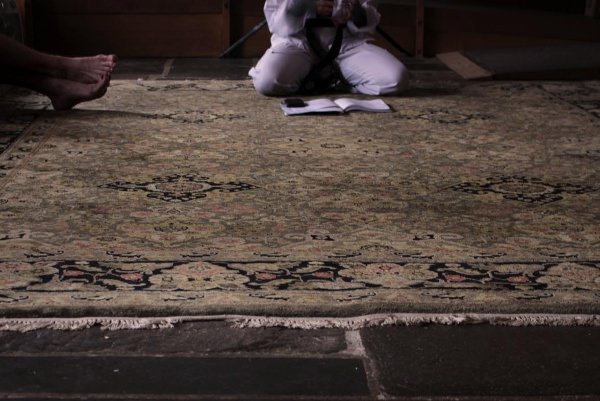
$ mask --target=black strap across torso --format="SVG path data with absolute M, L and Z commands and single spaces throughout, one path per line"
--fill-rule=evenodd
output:
M 336 33 L 333 42 L 329 50 L 323 49 L 323 48 L 315 32 L 314 28 L 329 27 L 335 27 L 331 19 L 327 18 L 314 18 L 312 19 L 308 19 L 305 24 L 306 35 L 308 43 L 311 48 L 319 58 L 323 65 L 331 63 L 339 55 L 343 39 L 343 34 L 344 26 L 337 26 Z
M 319 61 L 313 68 L 302 84 L 300 91 L 307 93 L 316 93 L 327 89 L 348 85 L 335 62 L 340 52 L 343 39 L 345 25 L 337 27 L 333 42 L 328 50 L 324 49 L 315 31 L 315 28 L 330 27 L 335 27 L 331 19 L 327 18 L 316 18 L 314 19 L 308 19 L 305 24 L 305 30 L 308 43 L 312 50 L 319 59 Z

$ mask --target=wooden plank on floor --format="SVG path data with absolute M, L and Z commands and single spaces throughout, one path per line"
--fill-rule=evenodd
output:
M 450 52 L 448 53 L 437 54 L 437 58 L 454 71 L 464 78 L 470 80 L 479 80 L 491 78 L 493 74 L 491 72 L 484 69 L 467 58 L 459 52 Z

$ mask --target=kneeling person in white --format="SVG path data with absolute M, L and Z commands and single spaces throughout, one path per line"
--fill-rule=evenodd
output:
M 395 95 L 408 87 L 408 71 L 400 61 L 384 49 L 368 43 L 380 20 L 380 15 L 376 8 L 376 0 L 266 0 L 264 9 L 269 28 L 272 34 L 271 46 L 249 73 L 258 92 L 265 95 L 283 96 L 296 93 L 311 70 L 320 60 L 311 49 L 307 39 L 305 24 L 307 20 L 315 18 L 331 18 L 336 26 L 345 25 L 343 39 L 339 54 L 335 60 L 343 77 L 350 85 L 353 92 L 371 95 Z M 323 49 L 330 49 L 337 29 L 333 27 L 321 27 L 314 30 Z

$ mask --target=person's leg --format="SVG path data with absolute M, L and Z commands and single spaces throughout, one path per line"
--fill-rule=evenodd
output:
M 101 77 L 97 82 L 90 84 L 59 78 L 52 77 L 27 71 L 19 71 L 15 69 L 0 68 L 0 83 L 4 83 L 32 89 L 49 97 L 55 110 L 67 110 L 82 102 L 93 100 L 101 97 L 105 94 L 110 83 L 110 75 L 107 74 Z
M 337 61 L 339 64 L 341 72 L 352 87 L 354 92 L 372 95 L 392 95 L 397 94 L 404 90 L 408 87 L 409 80 L 408 71 L 404 65 L 395 57 L 387 51 L 377 46 L 368 43 L 364 43 L 338 56 Z
M 252 77 L 255 88 L 259 93 L 269 96 L 281 96 L 290 95 L 296 93 L 300 87 L 303 80 L 309 73 L 313 64 L 317 62 L 314 56 L 298 48 L 284 47 L 274 48 L 272 47 L 264 54 L 255 67 L 250 70 L 249 75 Z
M 89 57 L 65 57 L 46 54 L 30 48 L 1 34 L 0 35 L 0 67 L 10 68 L 14 70 L 25 70 L 52 77 L 70 80 L 85 83 L 94 83 L 102 80 L 102 76 L 112 73 L 116 63 L 116 56 L 112 55 L 100 55 Z

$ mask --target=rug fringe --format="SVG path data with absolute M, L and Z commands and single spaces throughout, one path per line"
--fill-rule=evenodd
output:
M 174 328 L 175 325 L 184 321 L 179 318 L 108 318 L 85 317 L 87 318 L 48 318 L 0 319 L 0 331 L 7 331 L 26 332 L 44 329 L 71 331 L 87 329 L 98 325 L 102 330 L 114 331 L 119 330 L 160 329 Z
M 0 331 L 8 331 L 25 332 L 44 329 L 72 331 L 87 329 L 98 325 L 103 330 L 113 331 L 120 330 L 165 329 L 172 328 L 181 323 L 207 321 L 227 321 L 237 328 L 254 328 L 277 327 L 296 329 L 312 329 L 335 328 L 347 330 L 356 330 L 368 327 L 397 326 L 414 326 L 430 324 L 447 325 L 462 325 L 485 324 L 520 327 L 529 326 L 600 326 L 600 315 L 525 314 L 431 314 L 409 313 L 391 313 L 389 314 L 376 314 L 345 318 L 337 317 L 282 317 L 227 315 L 205 316 L 157 317 L 144 318 L 128 317 L 41 318 L 0 318 Z
M 380 314 L 346 318 L 292 318 L 270 317 L 247 317 L 234 320 L 234 326 L 242 328 L 278 327 L 305 329 L 338 328 L 348 330 L 356 330 L 368 327 L 395 326 L 416 326 L 429 324 L 448 325 L 464 325 L 485 324 L 520 327 L 529 326 L 600 326 L 600 315 L 564 315 L 542 314 L 520 314 L 516 315 L 502 314 L 421 314 L 397 313 L 395 314 Z

